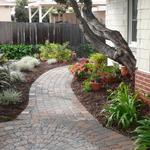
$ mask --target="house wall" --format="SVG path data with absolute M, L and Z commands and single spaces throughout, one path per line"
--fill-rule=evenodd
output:
M 124 38 L 127 40 L 127 22 L 128 10 L 127 6 L 128 6 L 127 0 L 106 0 L 106 25 L 108 28 L 120 31 Z
M 138 0 L 138 20 L 137 31 L 138 29 L 137 36 L 137 64 L 138 70 L 136 73 L 135 79 L 136 81 L 135 86 L 136 84 L 136 89 L 144 91 L 146 93 L 150 93 L 150 0 Z
M 93 12 L 96 18 L 100 21 L 105 24 L 105 11 L 97 11 Z
M 135 80 L 135 88 L 140 91 L 144 91 L 146 93 L 150 93 L 150 0 L 138 0 L 138 13 L 137 38 L 137 43 L 136 47 L 131 47 L 131 48 L 134 52 L 134 54 L 137 60 L 137 66 L 138 70 L 136 71 Z M 127 41 L 128 37 L 128 0 L 107 0 L 106 15 L 106 26 L 111 29 L 114 29 L 120 31 L 123 36 Z
M 11 8 L 10 7 L 0 6 L 0 21 L 11 21 Z

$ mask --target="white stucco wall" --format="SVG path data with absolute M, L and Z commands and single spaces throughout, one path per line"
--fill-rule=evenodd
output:
M 128 9 L 128 5 L 127 0 L 106 0 L 106 20 L 105 22 L 107 27 L 111 29 L 120 31 L 120 32 L 125 39 L 127 40 L 127 25 Z M 108 60 L 108 65 L 113 65 L 113 61 L 109 59 Z M 112 46 L 113 46 L 112 42 L 108 41 L 107 40 L 107 44 L 111 45 Z
M 127 0 L 107 0 L 106 3 L 107 7 L 106 5 L 106 26 L 111 29 L 114 29 L 120 31 L 124 38 L 127 40 L 127 19 L 128 13 L 127 9 L 128 10 L 127 6 L 128 6 Z
M 135 51 L 135 55 L 137 60 L 137 65 L 138 69 L 146 72 L 150 72 L 150 0 L 138 0 L 138 16 L 137 35 L 137 42 L 136 47 L 131 47 L 132 50 Z M 127 40 L 128 34 L 128 0 L 107 0 L 106 14 L 106 26 L 111 29 L 115 29 L 121 32 L 121 33 L 126 40 Z
M 150 72 L 150 0 L 138 0 L 138 20 L 137 31 L 138 29 L 137 38 L 137 65 L 139 69 L 148 72 Z
M 11 21 L 11 8 L 9 7 L 0 6 L 0 21 Z

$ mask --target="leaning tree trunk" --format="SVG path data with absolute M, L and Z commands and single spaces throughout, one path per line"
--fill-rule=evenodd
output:
M 76 0 L 70 0 L 72 6 L 76 15 L 80 22 L 80 27 L 84 34 L 87 40 L 91 43 L 93 47 L 107 56 L 113 60 L 125 66 L 129 69 L 130 74 L 132 74 L 135 70 L 136 64 L 136 60 L 129 47 L 127 43 L 119 32 L 114 30 L 111 30 L 107 28 L 101 23 L 96 19 L 92 12 L 92 1 L 90 0 L 83 0 L 84 2 L 84 4 L 81 10 L 80 10 Z M 116 47 L 112 47 L 107 44 L 103 41 L 108 40 L 112 42 L 115 46 Z

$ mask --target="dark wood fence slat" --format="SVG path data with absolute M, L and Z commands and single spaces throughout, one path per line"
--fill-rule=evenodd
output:
M 79 26 L 74 24 L 62 23 L 52 24 L 54 23 L 27 23 L 7 22 L 0 22 L 0 44 L 44 44 L 45 42 L 46 41 L 58 43 L 62 44 L 63 43 L 68 41 L 69 42 L 71 46 L 75 47 L 85 42 L 85 38 L 84 38 L 83 34 L 79 28 Z

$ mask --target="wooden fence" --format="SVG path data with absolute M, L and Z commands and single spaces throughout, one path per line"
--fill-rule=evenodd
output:
M 63 43 L 67 41 L 69 41 L 71 46 L 75 46 L 75 47 L 82 43 L 84 43 L 85 39 L 78 25 L 65 23 L 51 24 L 53 23 L 25 23 L 7 22 L 0 22 L 0 44 L 43 44 L 47 40 L 50 42 L 59 43 Z

